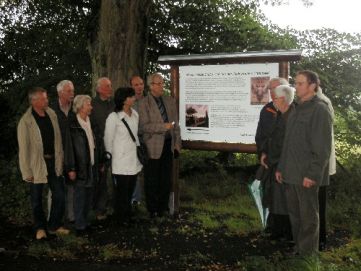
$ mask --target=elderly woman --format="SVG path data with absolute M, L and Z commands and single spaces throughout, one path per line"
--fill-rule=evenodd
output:
M 87 228 L 89 225 L 88 215 L 91 208 L 92 196 L 92 188 L 95 181 L 97 171 L 95 170 L 96 160 L 96 154 L 94 137 L 89 118 L 89 116 L 92 110 L 91 99 L 89 95 L 77 95 L 73 102 L 73 111 L 77 115 L 70 120 L 70 129 L 72 144 L 72 148 L 73 152 L 66 154 L 64 163 L 70 180 L 74 181 L 74 208 L 75 228 L 78 235 L 86 233 Z
M 116 90 L 114 99 L 115 105 L 115 111 L 108 116 L 105 126 L 104 141 L 106 151 L 112 155 L 112 172 L 114 179 L 114 208 L 115 218 L 117 223 L 126 223 L 131 222 L 131 217 L 132 213 L 131 206 L 131 199 L 135 187 L 137 175 L 141 170 L 142 166 L 137 157 L 136 147 L 139 145 L 138 132 L 138 124 L 139 120 L 138 113 L 132 107 L 135 101 L 135 91 L 131 88 L 120 88 Z
M 264 182 L 265 192 L 265 197 L 264 201 L 268 206 L 273 219 L 271 227 L 271 239 L 278 239 L 285 238 L 292 241 L 292 236 L 286 201 L 285 193 L 283 184 L 276 182 L 275 174 L 279 160 L 281 155 L 283 142 L 285 134 L 287 119 L 290 113 L 294 110 L 294 106 L 293 102 L 295 90 L 287 85 L 280 85 L 274 89 L 274 94 L 273 103 L 278 112 L 276 120 L 272 130 L 261 151 L 261 164 L 270 170 L 269 178 Z

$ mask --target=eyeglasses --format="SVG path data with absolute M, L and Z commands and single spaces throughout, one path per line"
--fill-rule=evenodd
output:
M 164 84 L 163 82 L 153 82 L 150 84 L 160 86 Z

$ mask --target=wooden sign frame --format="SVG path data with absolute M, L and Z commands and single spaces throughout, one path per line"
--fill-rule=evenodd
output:
M 288 78 L 290 61 L 297 61 L 301 59 L 302 50 L 294 49 L 292 50 L 285 50 L 267 51 L 221 54 L 188 55 L 162 56 L 158 57 L 158 63 L 164 65 L 170 65 L 170 72 L 171 82 L 170 86 L 171 94 L 177 101 L 178 113 L 179 111 L 179 66 L 196 65 L 213 65 L 236 64 L 265 63 L 279 63 L 279 77 Z M 230 152 L 256 153 L 256 144 L 228 143 L 224 143 L 195 140 L 182 140 L 182 148 L 188 149 L 201 150 L 223 151 Z

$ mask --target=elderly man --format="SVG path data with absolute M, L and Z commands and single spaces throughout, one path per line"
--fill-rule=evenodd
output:
M 133 106 L 133 107 L 138 113 L 139 109 L 139 104 L 140 100 L 144 98 L 144 82 L 142 78 L 139 76 L 135 75 L 131 77 L 130 82 L 131 87 L 133 88 L 135 92 L 135 96 L 136 100 Z M 139 173 L 137 179 L 136 185 L 132 197 L 132 204 L 135 206 L 141 203 L 142 195 L 143 174 Z
M 148 164 L 145 167 L 145 192 L 147 209 L 151 218 L 164 215 L 164 213 L 169 211 L 168 206 L 171 183 L 171 179 L 173 160 L 173 156 L 178 156 L 181 148 L 180 130 L 178 122 L 178 117 L 176 103 L 172 97 L 164 96 L 164 84 L 163 77 L 156 73 L 149 76 L 147 82 L 150 89 L 150 94 L 139 102 L 139 121 L 140 133 L 147 147 L 150 159 Z
M 39 87 L 35 87 L 30 90 L 28 94 L 31 105 L 20 120 L 17 130 L 19 149 L 19 164 L 23 179 L 30 184 L 30 194 L 34 220 L 34 227 L 36 231 L 36 240 L 47 238 L 46 230 L 48 229 L 50 234 L 68 234 L 70 231 L 61 226 L 64 213 L 64 181 L 61 176 L 63 172 L 63 151 L 60 131 L 57 118 L 55 113 L 52 109 L 48 108 L 48 99 L 46 90 Z M 47 182 L 52 192 L 52 206 L 48 223 L 47 224 L 42 204 L 42 197 L 43 187 Z
M 273 101 L 274 97 L 274 89 L 280 85 L 288 85 L 288 81 L 283 78 L 276 77 L 269 80 L 266 87 L 269 91 L 272 101 L 266 104 L 261 110 L 255 138 L 257 149 L 258 156 L 261 157 L 262 149 L 264 148 L 267 141 L 272 131 L 276 121 L 277 117 L 277 110 L 274 105 Z M 267 226 L 266 231 L 272 233 L 272 228 L 274 228 L 273 223 L 273 214 L 269 214 L 267 221 Z
M 259 155 L 262 148 L 265 142 L 269 136 L 276 119 L 277 115 L 277 111 L 273 104 L 274 94 L 274 90 L 277 86 L 282 85 L 288 85 L 287 79 L 275 77 L 269 80 L 268 85 L 267 83 L 267 88 L 270 92 L 270 94 L 272 101 L 268 103 L 261 109 L 260 116 L 257 128 L 255 139 Z
M 332 117 L 327 104 L 316 96 L 319 84 L 319 79 L 317 74 L 311 71 L 299 71 L 295 78 L 296 92 L 298 99 L 298 105 L 293 113 L 288 118 L 284 143 L 276 177 L 278 182 L 282 182 L 286 184 L 286 191 L 287 205 L 292 227 L 293 237 L 295 244 L 295 252 L 303 256 L 317 254 L 319 247 L 319 210 L 318 195 L 319 187 L 327 182 L 329 177 L 329 162 L 331 146 L 332 128 Z
M 70 135 L 69 124 L 69 120 L 76 116 L 72 110 L 72 102 L 74 98 L 74 87 L 73 83 L 69 80 L 61 80 L 57 85 L 56 90 L 57 88 L 58 99 L 53 103 L 50 106 L 55 112 L 57 116 L 62 138 L 63 148 L 65 158 L 69 153 L 69 151 L 72 151 L 72 144 Z M 74 188 L 73 181 L 70 180 L 68 174 L 64 174 L 65 180 L 65 214 L 68 221 L 72 222 L 74 221 L 73 200 Z
M 273 90 L 273 103 L 278 112 L 272 131 L 262 147 L 261 152 L 262 152 L 260 161 L 263 166 L 269 170 L 268 177 L 264 180 L 263 185 L 265 190 L 263 202 L 269 209 L 270 214 L 272 217 L 272 223 L 269 227 L 271 231 L 271 239 L 275 240 L 285 238 L 292 241 L 291 227 L 288 214 L 285 191 L 285 186 L 276 182 L 275 178 L 275 174 L 282 150 L 287 120 L 289 115 L 295 108 L 293 101 L 295 89 L 287 85 L 280 85 Z
M 109 114 L 114 111 L 115 106 L 114 101 L 112 97 L 113 93 L 111 81 L 107 77 L 103 77 L 98 79 L 96 89 L 96 96 L 92 101 L 92 105 L 93 109 L 91 114 L 90 119 L 95 136 L 96 140 L 96 147 L 101 157 L 104 152 L 104 142 L 103 140 L 106 120 Z M 109 168 L 104 165 L 105 161 L 99 160 L 99 175 L 97 183 L 94 186 L 94 208 L 96 215 L 97 220 L 103 220 L 107 218 L 106 211 L 108 200 L 108 192 L 107 179 Z

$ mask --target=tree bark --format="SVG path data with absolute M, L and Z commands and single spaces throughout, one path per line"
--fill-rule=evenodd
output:
M 152 0 L 101 0 L 99 13 L 97 27 L 93 32 L 89 39 L 89 49 L 92 65 L 92 80 L 93 92 L 95 89 L 97 79 L 104 76 L 109 78 L 112 82 L 113 89 L 123 86 L 128 86 L 130 76 L 137 74 L 143 77 L 146 55 L 148 35 L 147 34 L 150 8 Z

